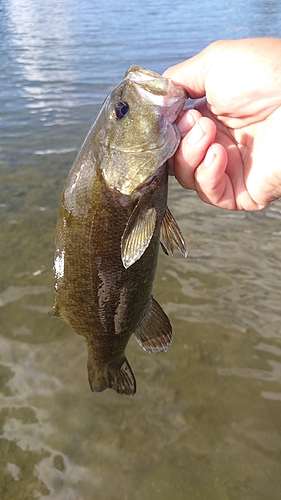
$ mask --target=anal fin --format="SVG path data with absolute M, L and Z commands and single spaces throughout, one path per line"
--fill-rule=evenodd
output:
M 100 367 L 95 365 L 91 362 L 91 358 L 92 357 L 88 356 L 88 376 L 91 389 L 94 392 L 101 392 L 107 388 L 111 388 L 120 394 L 130 395 L 134 395 L 136 391 L 136 383 L 135 378 L 128 362 L 124 355 L 120 366 L 109 366 L 111 365 Z
M 161 307 L 153 297 L 151 298 L 147 312 L 141 323 L 138 327 L 135 333 L 136 340 L 143 349 L 151 353 L 165 353 L 171 344 L 172 338 L 172 328 L 169 319 Z
M 186 246 L 185 241 L 182 234 L 180 229 L 176 221 L 167 206 L 165 214 L 162 221 L 160 242 L 165 253 L 168 255 L 170 254 L 173 255 L 174 247 L 174 243 L 176 245 L 185 258 L 188 253 Z

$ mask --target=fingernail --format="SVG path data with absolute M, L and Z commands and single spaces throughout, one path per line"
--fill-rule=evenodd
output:
M 192 113 L 193 112 L 187 111 L 182 116 L 177 122 L 177 125 L 180 131 L 183 136 L 187 134 L 192 128 L 195 124 L 196 121 Z
M 208 167 L 208 166 L 212 165 L 211 164 L 214 160 L 216 156 L 216 154 L 214 152 L 212 147 L 210 147 L 207 152 L 204 159 L 204 165 Z
M 191 145 L 193 146 L 200 142 L 200 140 L 204 137 L 205 133 L 204 131 L 199 124 L 200 123 L 196 123 L 191 131 L 188 135 L 187 142 Z

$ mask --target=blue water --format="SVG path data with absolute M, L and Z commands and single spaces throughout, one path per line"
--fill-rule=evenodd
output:
M 161 253 L 154 294 L 170 317 L 174 331 L 174 342 L 166 355 L 154 356 L 144 353 L 132 338 L 128 348 L 128 358 L 137 378 L 138 388 L 135 398 L 123 398 L 110 391 L 94 395 L 88 387 L 85 342 L 62 322 L 48 316 L 53 304 L 53 284 L 52 265 L 56 217 L 63 185 L 72 162 L 104 98 L 121 80 L 128 65 L 139 64 L 161 73 L 168 67 L 195 54 L 215 39 L 281 35 L 281 4 L 276 1 L 136 1 L 2 0 L 0 7 L 0 390 L 0 498 L 4 500 L 55 499 L 140 500 L 205 499 L 218 500 L 279 500 L 281 493 L 281 290 L 280 285 L 281 201 L 256 214 L 225 212 L 203 204 L 194 193 L 186 192 L 172 179 L 169 193 L 170 207 L 179 222 L 189 246 L 189 258 L 185 261 L 179 254 L 169 259 Z

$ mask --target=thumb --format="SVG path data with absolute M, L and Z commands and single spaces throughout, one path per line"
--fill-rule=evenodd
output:
M 170 78 L 173 82 L 173 83 L 177 84 L 184 88 L 187 92 L 189 97 L 194 99 L 202 97 L 206 95 L 205 82 L 206 68 L 208 60 L 208 50 L 204 49 L 203 51 L 187 60 L 169 68 L 163 73 L 163 77 Z

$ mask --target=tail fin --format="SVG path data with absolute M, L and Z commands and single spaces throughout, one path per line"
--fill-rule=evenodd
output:
M 124 355 L 124 357 L 121 362 L 121 367 L 111 366 L 106 366 L 102 367 L 94 366 L 88 358 L 88 374 L 90 386 L 93 392 L 101 392 L 107 388 L 111 388 L 120 394 L 130 395 L 134 395 L 136 391 L 136 383 L 135 378 L 129 364 L 127 360 Z

